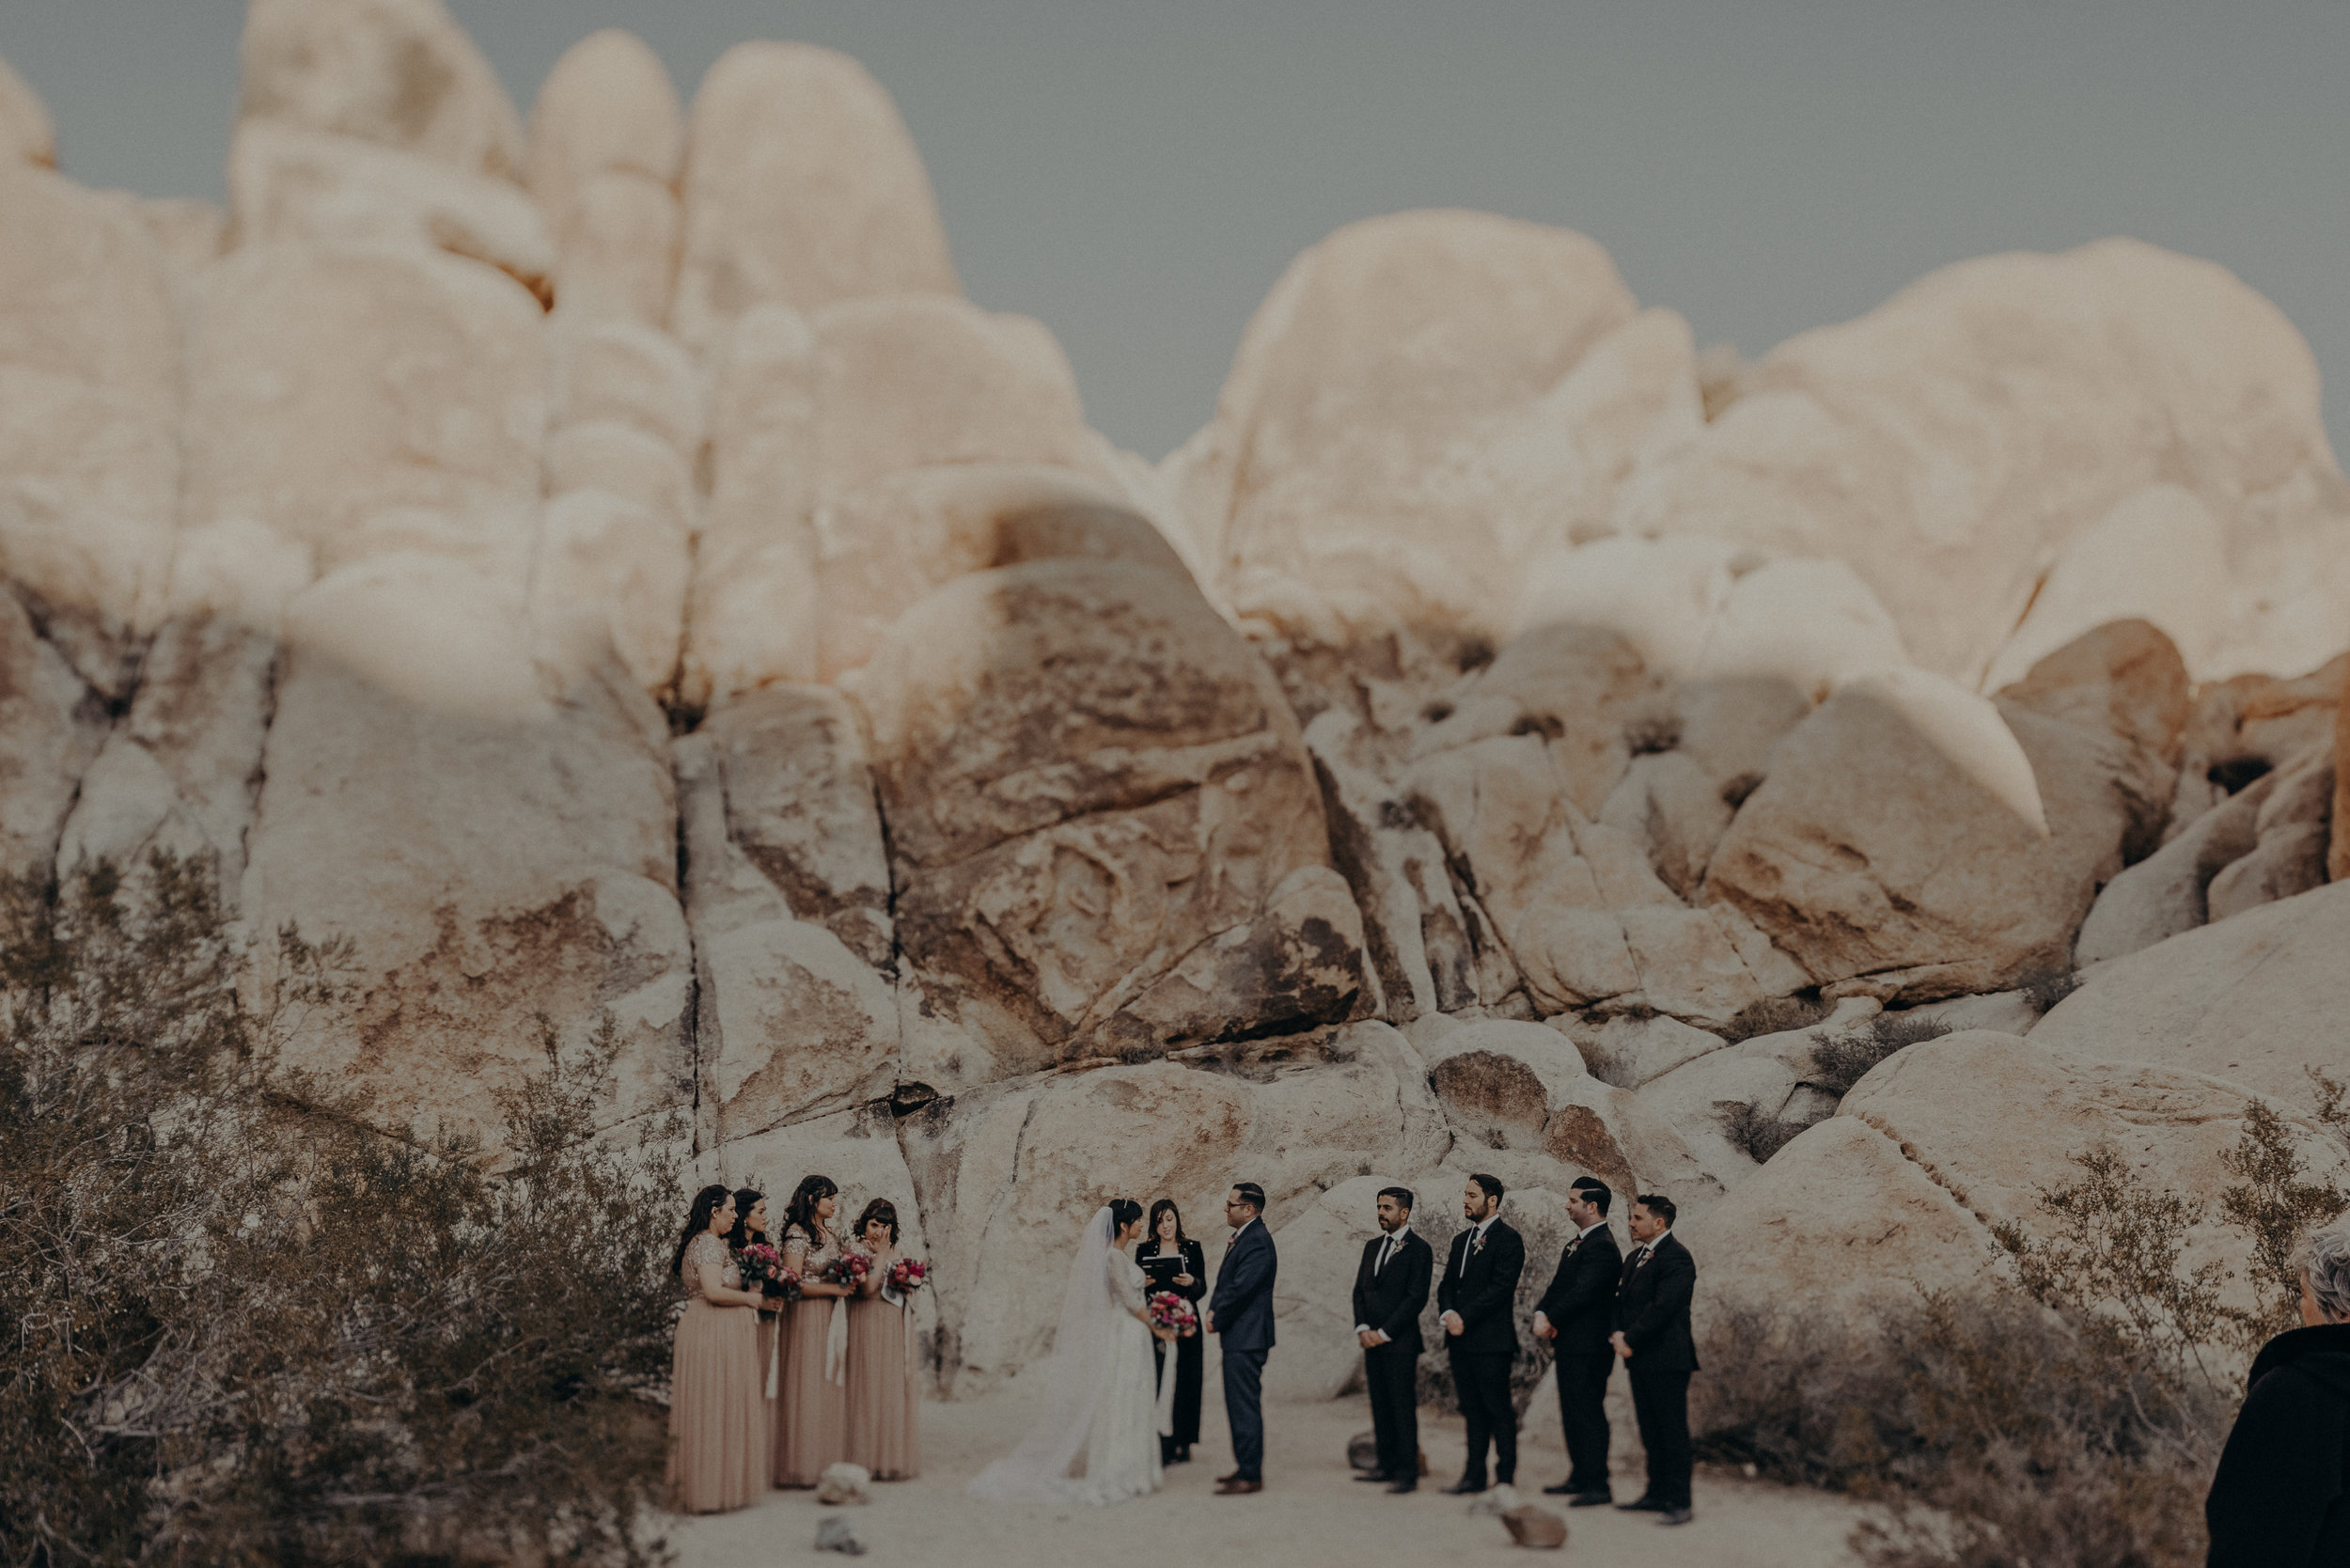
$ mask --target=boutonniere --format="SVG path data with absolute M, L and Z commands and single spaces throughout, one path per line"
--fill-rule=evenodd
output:
M 1485 1247 L 1487 1238 L 1482 1233 L 1473 1237 L 1470 1244 L 1470 1250 L 1472 1254 L 1480 1253 Z

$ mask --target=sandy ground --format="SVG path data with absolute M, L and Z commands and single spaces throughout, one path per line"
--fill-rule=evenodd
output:
M 1352 1480 L 1345 1457 L 1348 1437 L 1370 1427 L 1368 1405 L 1359 1396 L 1324 1403 L 1268 1407 L 1267 1490 L 1252 1497 L 1215 1497 L 1213 1481 L 1231 1466 L 1212 1356 L 1202 1441 L 1192 1463 L 1172 1466 L 1161 1493 L 1107 1509 L 979 1503 L 962 1495 L 966 1481 L 1024 1434 L 1037 1401 L 1016 1387 L 984 1398 L 924 1407 L 925 1476 L 915 1482 L 876 1484 L 872 1504 L 838 1511 L 819 1506 L 808 1492 L 773 1492 L 741 1513 L 675 1520 L 668 1537 L 686 1568 L 843 1560 L 812 1548 L 820 1519 L 835 1511 L 852 1514 L 870 1548 L 865 1562 L 946 1568 L 1147 1568 L 1262 1563 L 1292 1568 L 1379 1568 L 1397 1563 L 1465 1564 L 1526 1560 L 1496 1519 L 1467 1515 L 1467 1502 L 1436 1492 L 1459 1474 L 1464 1445 L 1459 1419 L 1422 1412 L 1422 1444 L 1435 1474 L 1414 1495 L 1394 1497 Z M 1700 1468 L 1695 1483 L 1695 1520 L 1679 1529 L 1659 1529 L 1652 1516 L 1592 1509 L 1572 1511 L 1565 1560 L 1656 1568 L 1803 1568 L 1856 1563 L 1844 1543 L 1860 1512 L 1841 1499 Z M 1555 1410 L 1521 1444 L 1520 1482 L 1528 1495 L 1565 1474 Z M 1637 1459 L 1630 1473 L 1617 1464 L 1616 1497 L 1627 1499 L 1639 1492 Z

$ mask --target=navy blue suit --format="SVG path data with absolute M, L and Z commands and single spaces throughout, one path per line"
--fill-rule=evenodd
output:
M 1221 1346 L 1222 1375 L 1238 1479 L 1261 1481 L 1263 1436 L 1261 1389 L 1262 1368 L 1275 1341 L 1274 1300 L 1277 1258 L 1273 1239 L 1260 1217 L 1236 1232 L 1220 1262 L 1209 1308 Z

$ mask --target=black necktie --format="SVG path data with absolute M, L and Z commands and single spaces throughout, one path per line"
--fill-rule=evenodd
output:
M 1394 1236 L 1390 1234 L 1385 1239 L 1377 1261 L 1374 1266 L 1374 1277 L 1383 1272 L 1386 1262 L 1390 1260 L 1395 1244 Z

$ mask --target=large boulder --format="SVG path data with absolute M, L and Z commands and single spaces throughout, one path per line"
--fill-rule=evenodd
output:
M 2302 893 L 2326 882 L 2326 853 L 2336 785 L 2334 759 L 2320 752 L 2280 778 L 2254 819 L 2255 841 L 2251 850 L 2213 877 L 2205 893 L 2210 919 L 2224 919 L 2256 906 Z
M 757 306 L 776 302 L 807 312 L 836 302 L 898 293 L 961 293 L 926 171 L 891 99 L 861 64 L 834 51 L 805 44 L 754 41 L 730 49 L 711 68 L 693 102 L 682 177 L 683 244 L 671 322 L 681 337 L 698 347 L 714 347 L 732 321 Z
M 1938 740 L 1884 691 L 1867 683 L 1843 689 L 1780 742 L 1769 776 L 1741 807 L 1707 870 L 1706 896 L 1739 908 L 1822 985 L 1908 1000 L 1998 990 L 2024 972 L 2062 967 L 2099 884 L 2118 870 L 2130 812 L 2119 782 L 2125 765 L 2119 741 L 2010 704 L 1999 715 L 2029 765 L 2046 827 L 2029 819 L 1980 777 L 1981 753 Z
M 0 160 L 0 569 L 42 604 L 51 636 L 85 678 L 111 699 L 126 695 L 135 666 L 135 643 L 158 619 L 171 562 L 180 483 L 180 332 L 164 257 L 132 201 L 83 189 L 46 168 Z
M 509 181 L 464 172 L 419 155 L 358 139 L 267 120 L 249 120 L 239 126 L 231 149 L 228 172 L 234 240 L 240 247 L 292 243 L 335 248 L 387 246 L 444 250 L 505 271 L 540 300 L 551 299 L 556 255 L 538 211 L 525 193 Z
M 2126 764 L 2116 777 L 2131 810 L 2131 823 L 2123 846 L 2125 861 L 2139 861 L 2158 843 L 2172 800 L 2186 725 L 2194 705 L 2187 668 L 2173 641 L 2158 627 L 2140 619 L 2100 624 L 2037 660 L 2020 679 L 1998 691 L 1999 701 L 2067 722 L 2090 733 L 2109 733 L 2126 748 Z
M 641 39 L 609 27 L 584 39 L 560 56 L 541 88 L 530 119 L 528 187 L 554 238 L 558 256 L 556 298 L 564 314 L 597 319 L 618 317 L 657 325 L 666 321 L 674 284 L 680 212 L 673 187 L 682 165 L 684 132 L 682 109 L 666 69 Z
M 2327 868 L 2329 878 L 2336 881 L 2350 880 L 2350 666 L 2345 666 L 2342 691 L 2335 717 L 2334 746 L 2336 786 L 2332 810 Z
M 105 703 L 80 680 L 68 661 L 39 631 L 14 594 L 0 590 L 0 873 L 42 875 L 51 870 L 68 817 L 75 807 L 83 776 L 107 735 Z
M 1452 1129 L 1472 1147 L 1460 1153 L 1465 1160 L 1494 1159 L 1508 1153 L 1540 1154 L 1555 1168 L 1521 1165 L 1495 1171 L 1508 1183 L 1563 1188 L 1575 1175 L 1595 1174 L 1622 1192 L 1677 1189 L 1686 1201 L 1713 1190 L 1679 1137 L 1634 1094 L 1591 1076 L 1574 1041 L 1544 1025 L 1489 1019 L 1439 1033 L 1425 1050 L 1431 1084 Z
M 1444 210 L 1394 214 L 1344 227 L 1299 256 L 1263 302 L 1246 333 L 1210 428 L 1170 462 L 1203 558 L 1227 562 L 1224 586 L 1239 607 L 1302 639 L 1345 639 L 1395 627 L 1497 636 L 1506 631 L 1515 567 L 1543 546 L 1605 530 L 1618 491 L 1652 454 L 1696 431 L 1700 420 L 1687 325 L 1667 312 L 1640 314 L 1603 249 L 1581 235 L 1484 214 Z
M 2340 1077 L 2350 1074 L 2350 1054 L 2339 1024 L 2350 997 L 2350 884 L 2335 883 L 2177 936 L 2093 968 L 2080 989 L 2057 1006 L 2033 1031 L 2033 1043 L 2086 1058 L 2141 1062 L 2196 1072 L 2246 1086 L 2288 1106 L 2305 1103 L 2311 1088 L 2306 1071 L 2313 1067 Z
M 243 875 L 247 839 L 259 790 L 263 745 L 271 713 L 278 651 L 274 639 L 226 617 L 196 616 L 167 620 L 146 649 L 128 710 L 106 735 L 102 747 L 83 776 L 57 853 L 62 866 L 106 859 L 120 868 L 134 868 L 158 850 L 186 860 L 211 858 L 223 894 L 233 908 Z
M 2075 940 L 2074 961 L 2082 967 L 2136 952 L 2206 923 L 2211 915 L 2206 893 L 2223 870 L 2249 855 L 2259 842 L 2259 813 L 2279 779 L 2272 772 L 2196 819 L 2185 830 L 2149 856 L 2121 871 L 2100 890 Z
M 512 179 L 524 164 L 522 123 L 491 66 L 439 0 L 251 0 L 244 24 L 240 117 L 277 120 L 413 151 L 463 171 Z
M 1181 574 L 1129 560 L 1054 557 L 970 574 L 909 610 L 866 671 L 857 695 L 870 722 L 877 788 L 889 832 L 899 940 L 933 1009 L 973 1031 L 974 1050 L 956 1075 L 971 1083 L 1083 1057 L 1167 1048 L 1304 1028 L 1366 1015 L 1377 1006 L 1354 901 L 1329 862 L 1318 792 L 1293 720 L 1263 666 Z
M 994 524 L 988 476 L 908 471 L 1015 464 L 1097 470 L 1104 444 L 1085 427 L 1072 371 L 1048 332 L 1031 319 L 986 313 L 957 298 L 918 295 L 843 303 L 808 316 L 772 304 L 746 313 L 729 337 L 713 400 L 712 494 L 698 552 L 686 692 L 696 701 L 776 680 L 830 678 L 870 656 L 877 632 L 976 552 L 965 543 L 928 569 L 919 563 L 931 548 L 955 537 L 986 538 Z M 996 489 L 995 499 L 1021 510 L 1020 499 Z M 1036 489 L 1028 498 L 1043 504 L 1056 493 Z M 838 638 L 822 656 L 820 637 Z
M 682 1105 L 693 1076 L 686 1050 L 693 953 L 677 892 L 676 809 L 664 718 L 616 664 L 586 671 L 554 693 L 538 719 L 455 714 L 395 697 L 297 640 L 280 666 L 242 896 L 243 914 L 261 933 L 293 924 L 310 943 L 347 942 L 350 993 L 334 1015 L 305 1034 L 289 1065 L 312 1071 L 327 1090 L 367 1094 L 368 1113 L 396 1126 L 421 1121 L 494 1136 L 498 1124 L 497 1094 L 546 1067 L 536 1021 L 542 1014 L 574 1045 L 612 1015 L 618 1054 L 596 1081 L 598 1122 L 608 1126 Z
M 0 163 L 55 166 L 56 152 L 54 125 L 44 103 L 15 70 L 0 58 Z
M 1737 396 L 1681 456 L 1626 500 L 1617 519 L 1630 532 L 1716 537 L 1795 556 L 1842 558 L 1890 610 L 1911 655 L 1927 667 L 1975 686 L 2016 628 L 2043 578 L 2070 543 L 2153 484 L 2174 483 L 2226 525 L 2254 502 L 2331 469 L 2311 353 L 2280 311 L 2217 265 L 2112 239 L 2058 256 L 2013 254 L 1964 261 L 1921 278 L 1866 317 L 1793 337 L 1742 374 Z M 2082 612 L 2099 619 L 2162 609 L 2170 601 L 2127 594 L 2051 612 L 2044 647 L 2075 634 Z M 2228 604 L 2228 622 L 2251 617 L 2258 590 L 2279 586 L 2246 578 L 2204 586 Z
M 838 692 L 777 685 L 728 704 L 677 746 L 687 915 L 692 925 L 697 975 L 697 1050 L 721 1141 L 885 1098 L 900 1076 L 901 1041 L 882 832 L 855 723 Z
M 218 265 L 190 347 L 185 522 L 193 530 L 251 524 L 314 556 L 320 569 L 396 550 L 447 557 L 522 590 L 535 540 L 547 395 L 543 315 L 523 288 L 489 268 L 424 250 L 324 253 L 295 245 L 240 251 Z

